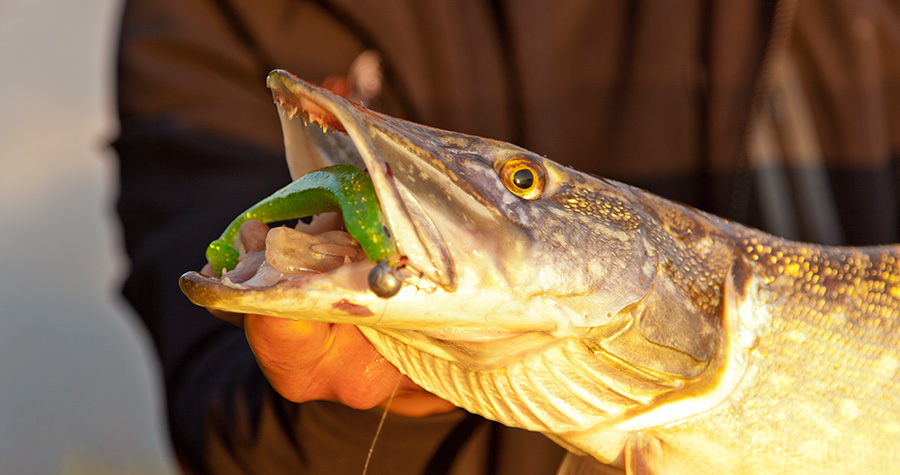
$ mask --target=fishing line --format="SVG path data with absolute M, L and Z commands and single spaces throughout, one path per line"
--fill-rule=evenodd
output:
M 387 308 L 390 304 L 390 300 L 386 301 L 384 306 L 378 318 L 375 322 L 375 324 L 380 324 L 383 318 L 386 314 Z
M 362 475 L 366 475 L 367 470 L 370 463 L 371 458 L 373 454 L 375 445 L 378 439 L 387 415 L 389 408 L 404 375 L 400 374 L 399 373 L 398 378 L 385 406 L 379 422 L 372 442 L 369 448 Z

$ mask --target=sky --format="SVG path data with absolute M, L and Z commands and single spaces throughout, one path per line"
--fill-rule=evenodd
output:
M 113 92 L 113 55 L 120 2 L 112 0 L 0 0 L 0 465 L 5 473 L 102 474 L 106 473 L 171 474 L 174 466 L 162 419 L 158 369 L 145 332 L 118 293 L 124 270 L 122 245 L 114 212 L 116 160 L 108 145 L 116 133 Z

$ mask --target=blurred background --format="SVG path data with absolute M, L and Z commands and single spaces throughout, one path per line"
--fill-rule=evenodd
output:
M 115 0 L 0 0 L 0 246 L 0 474 L 84 473 L 172 473 L 174 469 L 164 429 L 155 361 L 150 359 L 147 337 L 119 296 L 119 281 L 124 269 L 117 222 L 114 217 L 116 163 L 108 145 L 116 133 L 113 90 L 113 51 L 121 5 Z

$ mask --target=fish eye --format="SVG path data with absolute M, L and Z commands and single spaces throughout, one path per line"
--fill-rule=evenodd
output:
M 506 188 L 514 194 L 524 199 L 531 200 L 539 198 L 542 194 L 544 190 L 546 182 L 546 173 L 541 163 L 537 160 L 526 157 L 516 157 L 506 161 L 500 166 L 499 173 L 502 182 Z
M 528 189 L 533 186 L 534 178 L 534 172 L 529 169 L 520 169 L 513 174 L 512 181 L 515 186 L 520 189 Z

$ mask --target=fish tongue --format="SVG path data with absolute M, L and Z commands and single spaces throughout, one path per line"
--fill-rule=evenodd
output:
M 238 248 L 241 254 L 247 253 L 247 254 L 259 251 L 263 251 L 265 247 L 265 241 L 266 235 L 269 230 L 269 226 L 261 221 L 255 220 L 248 220 L 242 224 L 239 230 L 237 242 L 239 243 Z
M 358 243 L 346 232 L 337 230 L 329 231 L 316 235 L 312 235 L 287 227 L 276 227 L 269 231 L 265 239 L 265 253 L 267 262 L 276 269 L 285 273 L 291 273 L 304 271 L 325 272 L 332 270 L 346 263 L 360 260 L 365 257 Z

